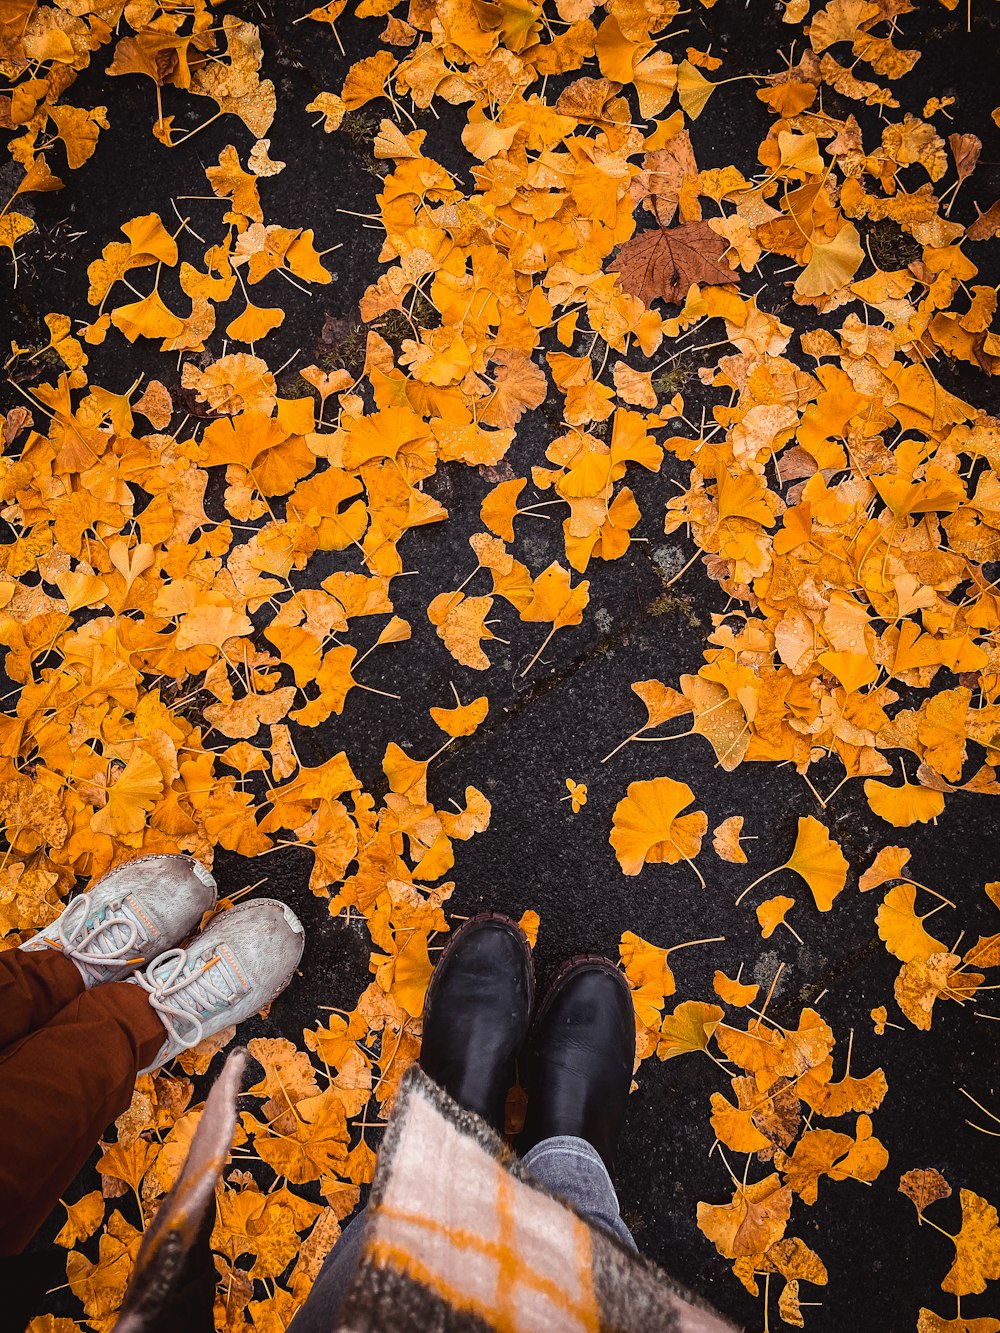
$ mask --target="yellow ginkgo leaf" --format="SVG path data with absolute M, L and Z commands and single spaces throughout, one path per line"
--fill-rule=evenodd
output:
M 68 571 L 58 576 L 55 582 L 66 601 L 68 610 L 74 611 L 86 606 L 97 605 L 103 602 L 109 592 L 108 584 L 95 573 L 88 573 L 81 569 L 76 571 Z
M 41 27 L 36 32 L 27 34 L 24 38 L 24 50 L 31 60 L 37 62 L 49 62 L 70 65 L 78 58 L 72 42 L 66 32 L 57 25 L 53 24 L 47 28 Z M 20 11 L 16 9 L 11 12 L 16 16 Z
M 647 710 L 647 721 L 643 730 L 654 728 L 668 720 L 691 712 L 692 708 L 691 702 L 677 690 L 655 679 L 634 682 L 631 689 L 641 699 Z
M 758 884 L 773 875 L 787 869 L 795 871 L 808 884 L 819 910 L 828 911 L 845 884 L 848 865 L 837 842 L 831 838 L 825 826 L 811 816 L 799 817 L 796 841 L 791 855 L 787 861 L 760 876 L 742 891 L 737 900 L 737 904 Z
M 784 918 L 795 903 L 796 899 L 782 895 L 778 895 L 761 903 L 756 910 L 756 915 L 761 928 L 762 937 L 766 939 L 771 936 L 780 924 L 787 924 Z
M 781 167 L 799 172 L 805 175 L 817 175 L 822 173 L 824 169 L 823 159 L 819 152 L 817 137 L 814 133 L 802 134 L 781 130 L 776 137 Z
M 948 998 L 961 1001 L 972 997 L 984 978 L 982 973 L 958 972 L 962 959 L 956 954 L 941 950 L 927 958 L 918 957 L 904 963 L 894 983 L 894 994 L 900 1009 L 915 1026 L 925 1031 L 930 1030 L 934 1003 L 940 998 Z
M 885 942 L 887 950 L 905 963 L 917 958 L 927 959 L 933 954 L 945 950 L 945 945 L 931 936 L 923 927 L 923 919 L 915 911 L 916 886 L 909 884 L 899 884 L 888 891 L 876 915 L 879 936 Z
M 871 866 L 859 877 L 859 890 L 866 892 L 892 879 L 902 878 L 904 869 L 909 861 L 911 853 L 908 848 L 892 845 L 880 849 Z
M 987 1282 L 1000 1279 L 1000 1221 L 996 1210 L 988 1201 L 969 1190 L 963 1189 L 960 1193 L 962 1212 L 962 1226 L 954 1241 L 956 1253 L 952 1266 L 941 1284 L 943 1290 L 959 1297 L 984 1292 Z
M 853 278 L 865 257 L 857 228 L 849 221 L 840 230 L 832 241 L 824 243 L 812 242 L 811 247 L 811 259 L 795 281 L 794 290 L 798 296 L 813 298 L 831 294 L 846 286 Z
M 759 986 L 755 984 L 745 984 L 736 979 L 729 978 L 724 972 L 717 970 L 714 975 L 713 984 L 713 989 L 725 1003 L 737 1007 L 743 1007 L 753 1003 L 759 992 Z
M 589 599 L 589 582 L 585 580 L 573 587 L 570 573 L 557 562 L 553 562 L 533 581 L 532 598 L 528 605 L 521 610 L 521 620 L 551 622 L 554 630 L 580 623 Z
M 526 484 L 525 478 L 515 478 L 497 484 L 483 499 L 480 510 L 480 516 L 485 526 L 504 541 L 511 542 L 514 537 L 513 520 L 517 510 L 517 499 Z
M 622 934 L 619 946 L 620 960 L 633 992 L 633 1001 L 638 1021 L 647 1028 L 659 1027 L 665 997 L 673 994 L 676 988 L 673 975 L 667 961 L 668 950 L 655 946 L 629 930 Z
M 176 265 L 178 258 L 177 242 L 165 228 L 158 214 L 153 213 L 131 219 L 120 227 L 129 240 L 133 257 L 144 256 L 150 260 L 172 266 Z
M 691 120 L 698 118 L 717 85 L 706 79 L 690 61 L 684 59 L 677 68 L 676 83 L 678 98 L 685 113 Z
M 837 842 L 831 838 L 826 827 L 810 815 L 799 819 L 795 846 L 786 866 L 801 876 L 811 889 L 816 904 L 820 911 L 829 911 L 835 898 L 845 886 L 848 864 Z
M 669 102 L 677 85 L 678 70 L 668 52 L 655 50 L 635 62 L 631 81 L 636 88 L 641 116 L 645 119 L 655 118 L 661 113 Z
M 766 1100 L 760 1097 L 755 1082 L 752 1078 L 741 1077 L 732 1079 L 733 1090 L 737 1095 L 737 1105 L 732 1104 L 722 1093 L 713 1092 L 711 1096 L 711 1124 L 717 1138 L 725 1146 L 736 1152 L 749 1153 L 766 1150 L 772 1146 L 770 1140 L 754 1123 L 753 1110 Z
M 848 694 L 856 692 L 875 681 L 879 674 L 879 668 L 867 654 L 844 651 L 837 652 L 827 651 L 819 655 L 817 661 L 838 680 Z
M 944 794 L 937 790 L 906 782 L 897 788 L 870 778 L 864 784 L 865 795 L 872 810 L 884 820 L 896 827 L 907 827 L 917 822 L 924 823 L 937 818 L 944 809 Z
M 725 861 L 737 864 L 745 864 L 748 859 L 740 844 L 740 837 L 744 821 L 744 816 L 732 816 L 721 823 L 713 832 L 713 847 L 717 855 Z
M 659 1058 L 664 1061 L 686 1053 L 705 1051 L 716 1029 L 724 1016 L 724 1010 L 716 1005 L 699 1001 L 686 1001 L 678 1005 L 673 1013 L 665 1016 L 661 1024 L 657 1053 Z
M 674 864 L 683 859 L 690 860 L 698 854 L 708 823 L 707 815 L 700 810 L 681 816 L 680 812 L 693 802 L 695 796 L 689 786 L 668 777 L 630 783 L 626 795 L 615 808 L 610 839 L 623 873 L 636 876 L 646 862 Z
M 266 308 L 247 303 L 245 310 L 230 322 L 226 329 L 227 336 L 235 341 L 253 343 L 261 339 L 283 323 L 285 316 L 284 310 L 278 307 Z
M 506 126 L 488 118 L 478 104 L 470 110 L 467 123 L 461 134 L 462 142 L 471 155 L 481 162 L 485 162 L 501 153 L 506 153 L 510 148 L 521 127 L 521 122 L 516 122 Z
M 491 640 L 495 637 L 484 623 L 493 605 L 493 598 L 489 596 L 467 597 L 457 590 L 449 593 L 443 593 L 434 598 L 427 609 L 428 618 L 437 628 L 438 635 L 454 658 L 462 664 L 478 670 L 487 670 L 491 664 L 481 646 L 481 642 Z
M 10 248 L 12 252 L 17 240 L 34 229 L 35 225 L 33 219 L 17 212 L 8 212 L 0 217 L 0 247 Z
M 71 1249 L 91 1236 L 104 1219 L 105 1203 L 101 1190 L 94 1190 L 81 1197 L 77 1202 L 65 1205 L 67 1213 L 67 1221 L 55 1237 L 55 1243 Z
M 404 937 L 404 942 L 397 952 L 388 956 L 372 954 L 370 964 L 379 986 L 385 991 L 392 990 L 393 996 L 406 1012 L 414 1017 L 419 1017 L 423 1009 L 424 996 L 433 969 L 429 958 L 426 934 L 415 931 Z
M 144 828 L 147 814 L 161 797 L 163 790 L 163 776 L 159 766 L 151 756 L 142 750 L 136 749 L 119 775 L 109 786 L 107 804 L 91 816 L 90 825 L 93 831 L 115 837 L 138 833 Z
M 343 101 L 339 95 L 326 92 L 320 92 L 313 101 L 306 106 L 306 110 L 320 112 L 324 119 L 324 130 L 327 134 L 339 128 L 347 109 Z
M 699 1201 L 697 1211 L 698 1226 L 716 1246 L 720 1254 L 731 1259 L 760 1255 L 783 1236 L 793 1201 L 792 1188 L 775 1173 L 754 1184 L 736 1184 L 732 1202 L 716 1206 Z
M 344 82 L 341 97 L 344 108 L 349 111 L 354 110 L 374 99 L 384 95 L 384 88 L 386 81 L 398 62 L 390 52 L 382 50 L 351 65 Z M 327 114 L 327 106 L 315 107 Z
M 183 321 L 167 308 L 158 292 L 154 291 L 145 298 L 116 308 L 111 315 L 111 322 L 133 343 L 140 336 L 147 338 L 176 338 L 184 329 Z
M 487 696 L 482 696 L 466 705 L 460 704 L 453 708 L 430 707 L 429 713 L 434 722 L 450 737 L 459 737 L 473 734 L 486 717 L 489 709 L 489 702 Z
M 253 624 L 246 615 L 232 606 L 223 593 L 209 593 L 196 603 L 194 607 L 183 616 L 175 640 L 177 648 L 182 651 L 195 646 L 212 646 L 220 648 L 228 639 L 249 634 L 253 631 Z

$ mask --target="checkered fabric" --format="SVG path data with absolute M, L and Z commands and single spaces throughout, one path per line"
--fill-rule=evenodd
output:
M 473 1139 L 446 1123 L 428 1100 L 414 1098 L 397 1149 L 397 1169 L 390 1175 L 382 1201 L 370 1219 L 373 1231 L 366 1253 L 377 1264 L 392 1264 L 435 1291 L 447 1304 L 475 1312 L 506 1333 L 535 1333 L 553 1328 L 575 1333 L 598 1333 L 600 1322 L 592 1278 L 591 1235 L 587 1225 L 562 1205 L 517 1180 Z M 454 1189 L 455 1181 L 475 1181 L 474 1189 Z
M 544 1192 L 483 1122 L 462 1111 L 415 1067 L 404 1078 L 379 1156 L 359 1271 L 339 1318 L 337 1333 L 372 1333 L 376 1329 L 504 1333 L 706 1333 L 726 1333 L 734 1327 L 647 1262 Z

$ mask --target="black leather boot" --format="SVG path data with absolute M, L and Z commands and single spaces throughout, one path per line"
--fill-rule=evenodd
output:
M 534 978 L 531 948 L 523 931 L 513 920 L 490 912 L 474 918 L 461 927 L 443 951 L 428 986 L 423 1015 L 423 1035 L 419 1063 L 423 1071 L 463 1107 L 484 1119 L 502 1136 L 506 1095 L 515 1080 L 516 1061 L 529 1029 L 534 997 Z
M 545 1138 L 568 1135 L 585 1139 L 596 1149 L 611 1173 L 632 1079 L 635 1048 L 635 1022 L 633 1000 L 625 977 L 609 959 L 589 955 L 568 960 L 556 973 L 533 1024 L 522 1063 L 528 1099 L 527 1120 L 517 1148 L 522 1155 Z

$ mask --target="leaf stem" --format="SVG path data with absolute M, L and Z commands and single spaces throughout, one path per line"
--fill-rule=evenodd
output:
M 756 879 L 742 891 L 735 901 L 738 906 L 751 890 L 768 878 L 782 870 L 787 868 L 787 862 L 786 862 L 761 875 Z

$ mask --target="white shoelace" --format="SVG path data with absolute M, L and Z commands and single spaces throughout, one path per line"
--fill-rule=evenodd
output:
M 222 957 L 216 953 L 201 965 L 195 965 L 184 948 L 176 948 L 162 953 L 145 972 L 136 974 L 132 979 L 149 993 L 151 1006 L 159 1015 L 170 1036 L 180 1049 L 187 1049 L 196 1045 L 204 1038 L 203 1017 L 210 1017 L 229 1005 L 242 989 Z
M 135 955 L 145 942 L 137 921 L 125 913 L 121 900 L 111 902 L 102 911 L 101 917 L 96 924 L 89 926 L 87 920 L 91 902 L 89 893 L 83 893 L 70 903 L 55 924 L 58 948 L 78 964 L 97 974 L 99 981 L 104 970 L 129 963 L 143 961 Z

